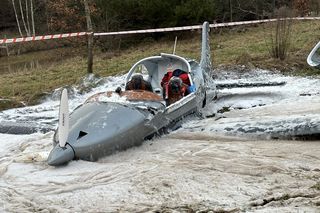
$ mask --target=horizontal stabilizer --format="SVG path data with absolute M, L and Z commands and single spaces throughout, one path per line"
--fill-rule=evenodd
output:
M 39 126 L 39 124 L 30 122 L 23 123 L 9 122 L 11 121 L 5 122 L 7 121 L 1 121 L 0 126 L 0 133 L 7 134 L 15 134 L 19 135 L 26 134 L 30 134 L 38 132 L 44 133 L 55 130 L 52 127 L 44 125 Z
M 286 84 L 286 82 L 282 81 L 280 82 L 245 82 L 227 83 L 216 83 L 217 90 L 218 89 L 223 89 L 230 88 L 228 89 L 235 88 L 244 88 L 259 87 L 276 86 L 282 86 Z

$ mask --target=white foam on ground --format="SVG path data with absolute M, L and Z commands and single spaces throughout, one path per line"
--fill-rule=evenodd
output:
M 316 122 L 319 117 L 320 98 L 319 97 L 320 83 L 318 79 L 277 76 L 262 71 L 260 78 L 271 80 L 287 81 L 286 86 L 243 89 L 226 89 L 219 92 L 225 96 L 210 107 L 219 110 L 218 104 L 236 109 L 222 114 L 220 119 L 212 118 L 188 121 L 182 128 L 168 135 L 146 142 L 141 146 L 103 158 L 96 162 L 74 161 L 63 167 L 51 167 L 46 164 L 46 158 L 52 147 L 53 132 L 21 136 L 0 134 L 0 212 L 112 212 L 163 211 L 170 210 L 178 212 L 194 210 L 203 210 L 241 212 L 319 212 L 320 192 L 314 187 L 320 181 L 320 150 L 319 141 L 311 142 L 289 141 L 270 141 L 242 139 L 236 136 L 225 137 L 224 127 L 219 132 L 219 126 L 234 126 L 240 122 L 265 123 L 276 120 L 288 120 L 307 117 Z M 15 109 L 3 112 L 6 116 L 40 116 L 42 120 L 57 118 L 57 101 L 49 101 L 38 106 L 22 109 Z M 89 94 L 75 97 L 71 102 L 72 108 L 80 104 L 88 97 L 98 91 L 104 91 L 104 85 Z M 107 88 L 115 89 L 123 77 L 114 79 Z M 288 122 L 288 128 L 294 127 Z M 250 81 L 250 75 L 245 77 Z
M 53 100 L 49 97 L 46 101 L 39 105 L 35 106 L 12 109 L 0 112 L 0 122 L 3 121 L 35 121 L 41 124 L 48 124 L 52 126 L 56 126 L 57 124 L 60 100 Z M 103 85 L 93 89 L 90 93 L 81 94 L 75 93 L 75 95 L 70 99 L 69 103 L 70 111 L 74 109 L 85 102 L 89 97 L 97 93 L 102 92 L 109 91 L 113 91 L 123 83 L 126 75 L 121 75 L 123 76 L 109 77 L 105 79 L 106 83 Z M 115 97 L 112 101 L 117 101 Z M 119 101 L 123 101 L 123 99 L 119 99 Z

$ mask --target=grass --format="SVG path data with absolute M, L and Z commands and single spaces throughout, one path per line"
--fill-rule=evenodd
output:
M 320 24 L 316 21 L 300 21 L 293 24 L 292 35 L 292 40 L 289 52 L 289 57 L 283 61 L 272 59 L 269 54 L 267 43 L 271 29 L 270 24 L 266 24 L 247 27 L 228 28 L 215 30 L 211 31 L 211 40 L 212 58 L 214 66 L 222 65 L 225 66 L 244 65 L 266 69 L 275 69 L 292 74 L 301 75 L 315 75 L 320 74 L 318 70 L 310 68 L 306 63 L 306 59 L 313 46 L 317 43 L 320 36 Z M 58 54 L 65 59 L 52 63 L 51 65 L 39 67 L 34 69 L 23 69 L 8 73 L 0 73 L 0 99 L 9 99 L 17 101 L 22 101 L 28 105 L 37 103 L 40 97 L 56 88 L 67 85 L 77 84 L 86 74 L 86 66 L 85 49 L 81 48 L 76 48 L 71 50 L 74 53 L 69 56 L 66 53 L 71 49 L 60 49 L 30 53 L 19 56 L 13 56 L 0 58 L 0 66 L 4 66 L 7 64 L 45 57 L 54 60 L 54 56 Z M 148 40 L 138 45 L 122 51 L 115 54 L 105 53 L 95 50 L 94 59 L 94 73 L 102 76 L 106 76 L 124 73 L 131 67 L 131 65 L 140 59 L 152 55 L 156 55 L 162 52 L 172 52 L 174 37 L 170 42 L 168 38 L 155 42 Z M 197 31 L 182 40 L 178 40 L 177 50 L 176 54 L 195 59 L 200 60 L 201 33 Z M 0 110 L 7 107 L 1 107 L 0 103 Z
M 271 24 L 266 24 L 256 27 L 246 28 L 246 31 L 241 33 L 235 32 L 227 33 L 223 33 L 215 38 L 213 37 L 215 62 L 218 64 L 233 65 L 240 61 L 245 65 L 250 64 L 260 68 L 269 69 L 275 69 L 283 71 L 289 71 L 295 74 L 310 74 L 315 73 L 315 70 L 309 68 L 306 62 L 306 58 L 313 47 L 318 41 L 320 24 L 315 21 L 306 22 L 306 21 L 293 23 L 291 41 L 291 45 L 289 49 L 289 55 L 287 59 L 283 61 L 277 60 L 270 57 L 267 45 L 271 30 Z M 243 60 L 247 58 L 247 61 Z

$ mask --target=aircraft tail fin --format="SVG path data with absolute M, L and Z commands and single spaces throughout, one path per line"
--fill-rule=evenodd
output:
M 200 65 L 203 70 L 204 70 L 209 74 L 212 70 L 211 56 L 210 47 L 209 33 L 210 31 L 209 23 L 208 22 L 204 22 L 203 24 L 202 31 L 202 41 L 201 58 Z
M 205 86 L 214 90 L 216 90 L 215 83 L 213 77 L 213 68 L 211 60 L 210 41 L 209 35 L 210 29 L 209 23 L 208 22 L 204 22 L 203 24 L 202 31 L 202 44 L 201 57 L 200 66 L 203 71 L 203 74 L 205 82 Z
M 206 92 L 206 96 L 205 100 L 212 100 L 215 96 L 216 98 L 216 85 L 213 78 L 213 69 L 211 60 L 210 41 L 209 35 L 210 27 L 208 22 L 204 22 L 203 24 L 202 33 L 202 43 L 201 58 L 200 65 L 204 79 L 204 84 Z M 203 106 L 205 105 L 205 101 L 204 100 Z

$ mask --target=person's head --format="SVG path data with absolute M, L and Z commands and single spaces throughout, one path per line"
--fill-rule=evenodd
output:
M 143 76 L 140 74 L 136 74 L 132 76 L 131 80 L 136 81 L 142 81 L 143 80 Z
M 171 93 L 180 93 L 180 92 L 182 85 L 182 80 L 178 77 L 173 76 L 170 80 L 169 82 L 169 86 Z
M 133 85 L 133 88 L 132 89 L 138 90 L 142 89 L 143 76 L 139 74 L 135 74 L 137 75 L 132 76 L 131 81 Z

